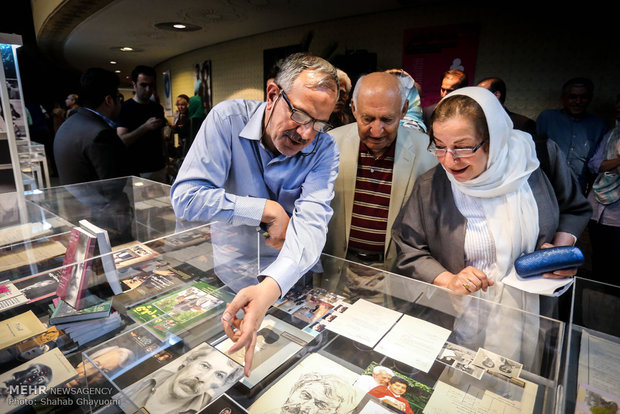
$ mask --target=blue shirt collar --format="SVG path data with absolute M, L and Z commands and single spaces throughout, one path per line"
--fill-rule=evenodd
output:
M 101 117 L 111 128 L 116 129 L 118 124 L 107 117 L 100 113 L 90 108 L 86 107 L 83 107 L 87 110 Z

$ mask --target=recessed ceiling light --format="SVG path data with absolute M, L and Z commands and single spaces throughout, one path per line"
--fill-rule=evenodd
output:
M 121 73 L 121 70 L 115 70 L 115 73 Z
M 155 24 L 155 27 L 161 30 L 175 31 L 186 32 L 193 31 L 197 31 L 202 29 L 202 27 L 197 25 L 187 23 L 177 22 L 164 22 Z
M 113 61 L 108 62 L 113 65 L 117 64 L 117 62 L 112 60 Z
M 121 47 L 120 50 L 124 52 L 132 52 L 135 50 L 131 47 Z

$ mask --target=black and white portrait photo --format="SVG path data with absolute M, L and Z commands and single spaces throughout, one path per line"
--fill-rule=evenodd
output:
M 145 407 L 150 414 L 166 413 L 173 413 L 195 414 L 204 408 L 213 400 L 222 394 L 240 379 L 244 368 L 208 344 L 204 343 L 140 381 L 128 387 L 123 391 L 137 408 Z M 120 401 L 120 405 L 129 411 L 132 406 L 128 401 Z
M 348 414 L 353 412 L 365 393 L 353 385 L 359 375 L 319 354 L 311 354 L 260 397 L 248 410 L 252 414 L 287 414 L 302 413 L 325 414 Z

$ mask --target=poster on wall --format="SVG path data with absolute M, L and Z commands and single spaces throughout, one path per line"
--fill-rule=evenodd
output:
M 209 113 L 213 105 L 212 96 L 212 65 L 210 60 L 206 60 L 201 63 L 194 64 L 194 96 L 200 97 L 201 103 L 205 116 Z
M 421 86 L 421 103 L 423 107 L 439 102 L 440 97 L 441 77 L 444 72 L 451 69 L 458 69 L 465 72 L 471 85 L 474 79 L 479 33 L 479 26 L 474 24 L 462 24 L 409 29 L 404 32 L 403 67 Z
M 164 96 L 164 103 L 165 115 L 169 117 L 173 116 L 172 111 L 172 106 L 171 87 L 171 83 L 170 70 L 163 71 Z

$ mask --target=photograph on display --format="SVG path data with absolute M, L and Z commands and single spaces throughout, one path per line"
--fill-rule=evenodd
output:
M 246 410 L 227 395 L 225 393 L 216 400 L 211 403 L 204 412 L 206 414 L 246 414 L 249 412 Z
M 187 231 L 182 233 L 169 236 L 164 239 L 164 244 L 172 248 L 183 248 L 211 240 L 209 229 L 197 229 L 195 230 Z
M 28 300 L 26 297 L 14 284 L 7 280 L 0 282 L 0 311 L 4 310 L 21 305 L 28 302 Z
M 476 352 L 461 346 L 448 342 L 447 341 L 437 359 L 447 365 L 459 370 L 480 380 L 485 370 L 473 364 L 473 361 L 476 355 Z
M 298 329 L 269 315 L 266 315 L 257 333 L 257 338 L 252 365 L 251 376 L 242 378 L 241 383 L 250 388 L 254 387 L 257 384 L 264 378 L 284 363 L 313 339 L 313 336 L 306 334 Z M 243 348 L 228 356 L 240 364 L 244 366 L 245 348 Z M 215 346 L 223 352 L 227 352 L 234 343 L 231 339 L 227 338 Z
M 356 381 L 354 385 L 361 390 L 375 397 L 383 404 L 394 408 L 405 413 L 422 412 L 433 392 L 432 388 L 413 379 L 401 373 L 373 361 L 364 371 Z
M 526 380 L 519 380 L 520 385 L 516 385 L 505 378 L 500 378 L 493 375 L 484 375 L 478 380 L 463 372 L 446 367 L 435 384 L 433 393 L 424 410 L 425 414 L 463 413 L 492 414 L 498 413 L 521 414 L 528 414 L 533 413 L 539 386 Z
M 308 412 L 320 414 L 343 414 L 352 412 L 362 399 L 365 393 L 353 385 L 359 375 L 331 360 L 319 354 L 313 353 L 304 359 L 265 392 L 249 407 L 248 411 L 253 414 L 290 414 Z
M 17 280 L 13 282 L 14 286 L 27 298 L 30 303 L 46 298 L 52 297 L 56 295 L 56 290 L 59 278 L 60 278 L 61 270 L 56 270 L 56 271 L 44 274 L 30 276 Z
M 349 305 L 343 304 L 343 297 L 319 288 L 307 288 L 301 290 L 293 289 L 287 293 L 284 297 L 276 302 L 274 306 L 298 319 L 301 326 L 313 326 L 312 328 L 304 331 L 309 333 L 322 331 L 325 327 L 324 323 L 314 324 L 335 308 L 342 309 Z
M 49 389 L 66 383 L 77 375 L 76 371 L 58 348 L 54 348 L 46 353 L 0 375 L 0 412 L 7 413 L 15 409 L 23 406 L 24 404 L 16 404 L 14 400 L 33 400 L 44 396 Z
M 522 368 L 522 364 L 482 348 L 479 348 L 474 359 L 473 359 L 472 364 L 481 368 L 490 373 L 496 373 L 509 378 L 519 378 Z
M 587 384 L 580 383 L 578 387 L 575 410 L 575 414 L 591 414 L 595 413 L 608 414 L 606 413 L 612 414 L 617 413 L 620 406 L 620 391 L 617 392 L 618 395 L 613 395 L 597 389 Z
M 196 281 L 187 287 L 164 295 L 160 297 L 129 309 L 129 315 L 139 323 L 149 323 L 145 326 L 161 338 L 165 338 L 168 334 L 180 332 L 202 322 L 223 312 L 226 304 L 232 300 L 233 294 L 227 291 L 220 290 L 202 281 Z
M 243 367 L 216 349 L 204 343 L 195 348 L 139 381 L 124 389 L 123 392 L 137 407 L 144 408 L 151 414 L 165 414 L 174 412 L 197 413 L 225 392 L 243 376 Z M 127 412 L 133 412 L 132 406 L 123 407 L 128 402 L 119 397 L 120 406 Z
M 124 334 L 107 341 L 103 344 L 91 350 L 86 353 L 88 360 L 93 361 L 98 366 L 102 360 L 104 366 L 99 367 L 105 369 L 106 374 L 111 380 L 116 378 L 133 368 L 140 365 L 144 361 L 173 345 L 181 340 L 178 336 L 172 335 L 163 340 L 159 338 L 142 326 L 140 326 Z M 119 362 L 113 366 L 108 365 L 111 360 Z
M 114 261 L 116 268 L 122 268 L 128 266 L 157 257 L 159 254 L 147 246 L 142 244 L 138 244 L 127 248 L 116 248 L 116 250 L 113 254 Z

